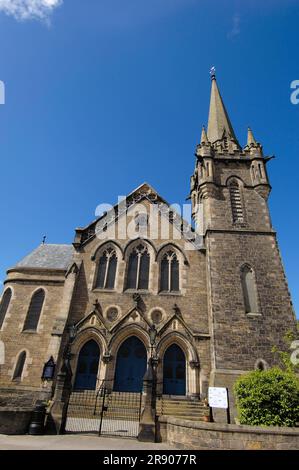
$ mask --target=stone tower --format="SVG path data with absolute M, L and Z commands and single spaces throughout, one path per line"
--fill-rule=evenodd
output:
M 208 306 L 211 337 L 211 370 L 210 385 L 231 387 L 238 374 L 256 367 L 264 368 L 274 363 L 271 349 L 274 344 L 283 347 L 283 338 L 286 331 L 295 329 L 295 318 L 277 243 L 276 234 L 272 226 L 267 201 L 271 189 L 265 165 L 272 159 L 264 156 L 262 146 L 255 140 L 252 131 L 248 129 L 247 145 L 242 149 L 236 137 L 218 88 L 214 73 L 212 77 L 209 117 L 207 131 L 203 127 L 200 144 L 197 146 L 195 171 L 191 178 L 191 198 L 194 218 L 204 237 L 206 253 Z

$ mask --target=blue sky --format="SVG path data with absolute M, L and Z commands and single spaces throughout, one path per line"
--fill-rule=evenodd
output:
M 298 43 L 299 4 L 294 0 L 253 0 L 249 1 L 193 0 L 44 0 L 49 5 L 41 10 L 20 10 L 20 5 L 33 4 L 30 0 L 0 0 L 0 78 L 6 85 L 6 104 L 0 106 L 1 212 L 2 216 L 0 272 L 0 279 L 4 279 L 6 270 L 40 243 L 45 233 L 48 243 L 72 243 L 75 227 L 85 225 L 94 218 L 96 206 L 102 202 L 115 203 L 118 195 L 127 194 L 144 181 L 149 181 L 168 202 L 183 203 L 189 191 L 189 179 L 194 167 L 194 150 L 200 136 L 201 126 L 207 122 L 210 87 L 209 69 L 216 65 L 218 83 L 240 143 L 245 144 L 247 125 L 251 126 L 257 139 L 263 144 L 265 154 L 278 157 L 267 166 L 273 189 L 270 199 L 273 226 L 276 230 L 295 307 L 299 312 L 298 270 L 299 256 L 297 245 L 299 226 L 297 202 L 299 159 L 299 107 L 290 103 L 290 83 L 299 78 Z

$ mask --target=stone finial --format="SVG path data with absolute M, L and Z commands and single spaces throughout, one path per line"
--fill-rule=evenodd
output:
M 175 303 L 173 307 L 173 309 L 174 313 L 178 316 L 181 316 L 181 311 L 178 305 Z
M 248 127 L 247 142 L 247 146 L 249 147 L 254 145 L 255 147 L 257 144 L 257 143 L 255 139 L 252 131 L 250 127 Z
M 247 139 L 247 143 L 245 147 L 244 148 L 245 151 L 249 151 L 250 153 L 254 154 L 258 153 L 261 157 L 263 155 L 261 143 L 257 142 L 250 127 L 248 127 Z
M 208 143 L 208 139 L 206 131 L 205 126 L 202 127 L 201 137 L 200 144 L 206 144 Z

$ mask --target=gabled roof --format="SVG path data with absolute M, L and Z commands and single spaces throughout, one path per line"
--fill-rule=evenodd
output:
M 76 229 L 76 236 L 74 246 L 79 246 L 89 242 L 95 237 L 97 233 L 103 229 L 104 225 L 108 225 L 117 221 L 129 208 L 145 199 L 154 204 L 159 204 L 160 213 L 165 217 L 169 217 L 169 222 L 175 226 L 180 231 L 184 230 L 182 233 L 183 238 L 196 246 L 197 249 L 203 249 L 203 244 L 202 237 L 198 235 L 192 226 L 182 218 L 180 214 L 176 212 L 166 200 L 160 196 L 158 192 L 149 184 L 145 182 L 139 186 L 127 196 L 125 198 L 121 203 L 115 205 L 112 210 L 102 215 L 85 227 Z M 191 235 L 189 239 L 187 235 Z M 97 224 L 101 221 L 101 224 Z M 103 221 L 103 227 L 101 225 Z
M 124 199 L 127 203 L 128 208 L 135 202 L 140 202 L 140 200 L 146 198 L 159 201 L 169 205 L 166 200 L 162 198 L 154 188 L 148 183 L 144 182 L 132 191 L 127 195 L 126 195 Z M 94 225 L 100 220 L 105 217 L 106 214 L 102 214 L 87 225 L 83 227 L 77 227 L 76 231 L 84 232 Z M 112 207 L 118 216 L 118 208 L 119 202 Z M 138 200 L 136 200 L 136 195 L 138 195 Z
M 12 269 L 19 268 L 32 268 L 51 269 L 66 270 L 71 263 L 73 255 L 74 249 L 72 245 L 62 244 L 41 244 L 35 249 L 15 265 Z

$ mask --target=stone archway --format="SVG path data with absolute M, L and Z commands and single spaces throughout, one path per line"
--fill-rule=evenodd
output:
M 177 344 L 174 343 L 168 347 L 164 355 L 163 362 L 163 394 L 168 395 L 186 395 L 186 359 L 185 355 L 183 351 Z
M 125 340 L 120 347 L 117 354 L 114 382 L 114 391 L 131 392 L 140 392 L 142 389 L 143 379 L 147 366 L 147 353 L 144 344 L 135 336 L 131 336 Z
M 84 344 L 81 349 L 79 355 L 74 386 L 74 390 L 93 390 L 96 388 L 97 378 L 100 356 L 100 350 L 98 344 L 92 339 Z

